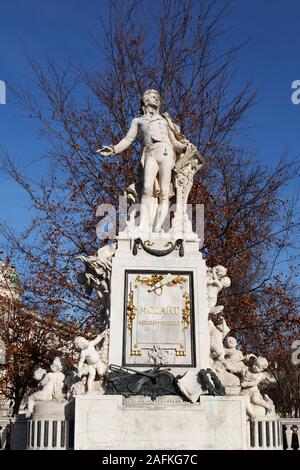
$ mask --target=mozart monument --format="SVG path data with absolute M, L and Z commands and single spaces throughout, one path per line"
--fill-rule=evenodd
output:
M 259 384 L 268 378 L 266 359 L 241 351 L 227 324 L 223 306 L 217 303 L 220 290 L 230 288 L 230 278 L 226 268 L 222 266 L 207 267 L 199 248 L 200 240 L 193 230 L 187 204 L 194 176 L 205 162 L 194 145 L 183 135 L 167 113 L 160 114 L 161 100 L 157 90 L 146 90 L 141 99 L 141 114 L 132 120 L 128 132 L 121 141 L 101 147 L 98 152 L 108 157 L 123 152 L 138 135 L 142 143 L 141 161 L 143 170 L 139 181 L 134 181 L 125 192 L 133 206 L 124 229 L 117 235 L 117 241 L 101 247 L 94 256 L 80 256 L 86 270 L 78 278 L 88 292 L 96 290 L 103 303 L 107 317 L 107 327 L 94 338 L 76 337 L 73 348 L 79 356 L 76 370 L 68 370 L 62 357 L 54 360 L 50 372 L 39 370 L 36 375 L 41 390 L 30 397 L 29 418 L 31 429 L 29 448 L 37 448 L 37 423 L 56 418 L 61 425 L 59 437 L 63 443 L 62 448 L 89 449 L 225 449 L 280 448 L 280 437 L 278 419 L 271 400 L 260 392 Z M 175 207 L 171 224 L 168 216 L 171 204 Z M 43 423 L 39 429 L 43 438 Z

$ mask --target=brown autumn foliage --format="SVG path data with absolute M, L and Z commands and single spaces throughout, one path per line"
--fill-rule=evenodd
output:
M 295 200 L 285 191 L 292 179 L 299 178 L 299 163 L 283 155 L 272 169 L 257 162 L 254 156 L 237 145 L 248 110 L 255 103 L 257 95 L 250 82 L 238 89 L 234 77 L 234 61 L 240 50 L 239 46 L 225 50 L 221 43 L 231 18 L 228 4 L 220 6 L 209 0 L 163 0 L 152 5 L 149 11 L 147 2 L 132 1 L 125 4 L 122 15 L 118 15 L 118 2 L 111 1 L 109 15 L 101 22 L 101 31 L 92 37 L 99 52 L 99 61 L 94 70 L 80 68 L 59 68 L 49 59 L 44 67 L 30 59 L 35 85 L 31 92 L 15 89 L 15 95 L 30 117 L 39 120 L 41 136 L 49 141 L 49 175 L 36 186 L 20 172 L 7 153 L 3 154 L 2 169 L 21 185 L 31 198 L 35 214 L 30 227 L 21 237 L 16 237 L 10 229 L 2 225 L 2 232 L 11 243 L 13 255 L 24 268 L 24 301 L 28 309 L 37 309 L 46 316 L 75 322 L 87 332 L 101 329 L 105 321 L 99 298 L 87 296 L 75 279 L 80 266 L 76 257 L 81 254 L 93 254 L 100 245 L 95 232 L 97 206 L 102 203 L 118 205 L 118 197 L 139 173 L 140 145 L 138 141 L 120 155 L 111 158 L 95 155 L 95 150 L 102 144 L 116 143 L 127 131 L 130 120 L 138 113 L 140 95 L 149 87 L 158 89 L 163 101 L 163 106 L 180 126 L 183 133 L 198 147 L 207 162 L 196 178 L 189 202 L 205 204 L 205 238 L 202 250 L 209 266 L 220 263 L 228 267 L 232 285 L 223 295 L 228 323 L 244 351 L 265 354 L 273 363 L 283 350 L 288 356 L 289 346 L 299 329 L 298 301 L 294 284 L 293 237 L 299 226 Z M 290 264 L 283 274 L 279 272 L 277 263 L 288 256 Z
M 36 388 L 37 384 L 33 377 L 33 372 L 37 365 L 48 368 L 55 357 L 66 343 L 72 340 L 74 336 L 74 328 L 61 322 L 50 316 L 42 315 L 38 312 L 30 311 L 25 307 L 21 299 L 21 284 L 11 282 L 9 278 L 9 262 L 7 262 L 6 269 L 2 268 L 0 272 L 1 276 L 0 293 L 0 325 L 1 339 L 5 346 L 4 360 L 0 362 L 0 397 L 10 403 L 13 415 L 17 413 L 22 402 L 32 388 Z

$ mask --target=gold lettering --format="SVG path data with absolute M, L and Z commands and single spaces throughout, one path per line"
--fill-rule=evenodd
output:
M 167 307 L 151 306 L 140 306 L 140 313 L 143 314 L 168 314 L 172 315 L 179 314 L 179 307 L 165 306 Z
M 175 321 L 169 320 L 170 321 L 164 320 L 139 320 L 138 324 L 139 323 L 141 325 L 154 325 L 173 326 L 179 326 L 180 324 L 180 322 L 179 321 Z

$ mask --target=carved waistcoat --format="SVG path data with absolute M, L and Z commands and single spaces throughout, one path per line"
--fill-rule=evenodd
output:
M 144 117 L 135 118 L 133 119 L 129 130 L 127 134 L 118 144 L 114 146 L 115 153 L 120 153 L 130 145 L 136 137 L 137 133 L 141 136 L 144 146 L 150 145 L 154 142 L 163 142 L 168 143 L 172 145 L 171 138 L 170 134 L 171 134 L 166 121 L 162 116 L 158 115 L 151 119 Z
M 142 135 L 145 145 L 150 145 L 153 141 L 160 142 L 170 142 L 169 134 L 167 124 L 165 120 L 161 117 L 149 120 L 143 119 L 140 124 L 140 131 Z

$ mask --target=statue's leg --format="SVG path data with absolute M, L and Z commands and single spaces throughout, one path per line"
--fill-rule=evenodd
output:
M 268 411 L 271 411 L 272 407 L 271 399 L 270 401 L 268 401 L 264 399 L 259 391 L 258 391 L 254 393 L 253 394 L 251 397 L 251 402 L 252 404 L 260 406 L 264 408 Z
M 87 386 L 88 392 L 92 391 L 93 389 L 93 385 L 95 378 L 96 374 L 96 370 L 95 367 L 91 366 L 89 366 L 88 369 L 89 370 L 88 375 Z
M 163 157 L 159 165 L 159 180 L 160 192 L 159 199 L 160 201 L 157 218 L 155 225 L 154 231 L 157 232 L 162 231 L 162 225 L 168 213 L 169 207 L 169 193 L 173 163 L 173 151 L 172 147 L 168 146 L 164 146 L 163 150 L 164 152 Z
M 153 193 L 153 188 L 156 176 L 159 168 L 155 158 L 150 154 L 145 157 L 144 172 L 144 177 L 143 194 L 141 200 L 140 229 L 147 231 L 152 229 L 151 224 L 151 200 Z

